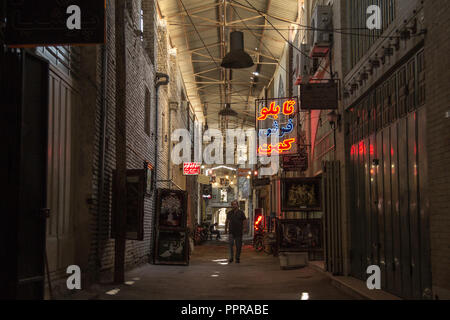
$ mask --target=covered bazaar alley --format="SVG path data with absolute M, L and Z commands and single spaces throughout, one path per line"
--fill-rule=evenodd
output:
M 277 259 L 270 255 L 255 252 L 251 245 L 244 245 L 241 264 L 228 263 L 227 244 L 209 243 L 195 249 L 188 267 L 151 265 L 145 265 L 127 273 L 125 284 L 119 286 L 111 285 L 102 285 L 88 295 L 91 299 L 114 300 L 168 299 L 183 300 L 297 300 L 305 299 L 316 300 L 345 300 L 362 298 L 345 292 L 332 285 L 330 278 L 312 267 L 292 270 L 281 270 Z
M 404 300 L 450 301 L 450 37 L 450 0 L 94 0 L 0 0 L 0 179 L 4 187 L 0 199 L 0 300 L 145 300 L 149 309 L 161 307 L 147 300 L 189 301 L 258 300 L 292 303 L 307 300 L 349 300 Z

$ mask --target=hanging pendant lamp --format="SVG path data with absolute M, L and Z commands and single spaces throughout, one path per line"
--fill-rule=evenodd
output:
M 221 66 L 228 69 L 240 69 L 252 67 L 254 64 L 252 59 L 249 54 L 244 51 L 244 37 L 243 32 L 238 31 L 234 31 L 230 33 L 230 52 L 223 58 Z
M 231 105 L 230 103 L 226 103 L 225 106 L 225 108 L 219 111 L 219 116 L 226 117 L 237 117 L 238 115 L 238 113 L 232 109 L 231 110 Z

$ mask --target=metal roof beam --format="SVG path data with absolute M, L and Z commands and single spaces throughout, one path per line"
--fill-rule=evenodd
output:
M 195 55 L 193 54 L 201 56 L 205 58 L 211 59 L 210 62 L 211 60 L 214 64 L 214 62 L 212 61 L 212 58 L 217 61 L 221 61 L 221 59 L 219 58 L 211 57 L 208 55 L 203 54 L 198 52 L 192 52 L 192 55 Z
M 192 53 L 197 51 L 200 50 L 217 46 L 221 44 L 222 43 L 218 42 L 216 43 L 211 44 L 204 46 L 203 46 L 193 49 L 182 50 L 177 53 L 181 54 L 188 53 Z
M 193 63 L 203 63 L 214 64 L 214 61 L 212 60 L 192 60 Z M 213 59 L 217 62 L 219 62 L 222 60 L 220 59 Z
M 279 62 L 280 60 L 280 58 L 278 58 L 267 55 L 264 54 L 259 51 L 252 50 L 248 49 L 245 50 L 254 54 L 260 55 L 268 59 Z
M 233 25 L 228 27 L 237 28 L 241 28 L 245 30 L 247 28 L 263 28 L 267 27 L 266 25 L 262 24 L 248 24 L 244 25 Z M 179 23 L 174 21 L 170 21 L 169 23 L 168 21 L 168 25 L 173 26 L 192 26 L 192 24 L 188 23 Z M 218 23 L 214 24 L 196 24 L 196 26 L 205 27 L 215 28 L 219 26 L 222 26 L 222 24 Z M 284 29 L 288 26 L 285 24 L 273 24 L 273 27 L 279 29 Z M 272 28 L 272 26 L 269 27 Z
M 230 27 L 230 25 L 234 25 L 234 24 L 243 22 L 252 20 L 260 18 L 263 18 L 259 15 L 255 16 L 254 16 L 243 19 L 234 20 L 232 21 L 228 21 L 227 23 Z
M 211 69 L 205 70 L 204 70 L 193 74 L 195 75 L 199 75 L 205 73 L 211 72 L 212 71 L 219 70 L 219 68 L 218 67 L 212 68 Z
M 201 75 L 195 75 L 195 77 L 199 77 L 205 79 L 215 81 L 220 81 L 220 79 L 216 79 L 209 77 Z

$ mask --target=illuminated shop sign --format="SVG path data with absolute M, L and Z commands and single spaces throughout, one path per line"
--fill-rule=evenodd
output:
M 190 162 L 188 163 L 183 163 L 183 174 L 186 175 L 199 175 L 200 173 L 201 165 L 200 163 Z
M 256 101 L 257 122 L 258 144 L 257 150 L 259 156 L 264 156 L 292 154 L 296 154 L 298 150 L 297 143 L 298 145 L 297 128 L 299 107 L 297 98 L 275 98 L 271 99 L 262 99 Z M 279 139 L 277 143 L 271 142 L 274 137 Z
M 296 141 L 295 137 L 291 139 L 287 139 L 275 145 L 269 144 L 264 144 L 258 148 L 258 154 L 262 155 L 266 155 L 279 154 L 286 153 L 292 149 Z

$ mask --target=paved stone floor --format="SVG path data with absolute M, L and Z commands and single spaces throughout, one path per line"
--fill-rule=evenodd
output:
M 99 299 L 153 299 L 164 300 L 168 299 L 183 300 L 299 300 L 303 292 L 308 294 L 310 300 L 353 299 L 330 284 L 330 280 L 326 276 L 310 267 L 294 270 L 280 270 L 278 258 L 262 253 L 256 253 L 250 245 L 244 245 L 240 264 L 227 264 L 228 253 L 226 243 L 213 241 L 195 247 L 189 266 L 146 265 L 127 273 L 126 280 L 130 283 L 118 286 L 110 285 L 101 285 L 101 292 L 117 289 L 115 295 L 100 294 Z

